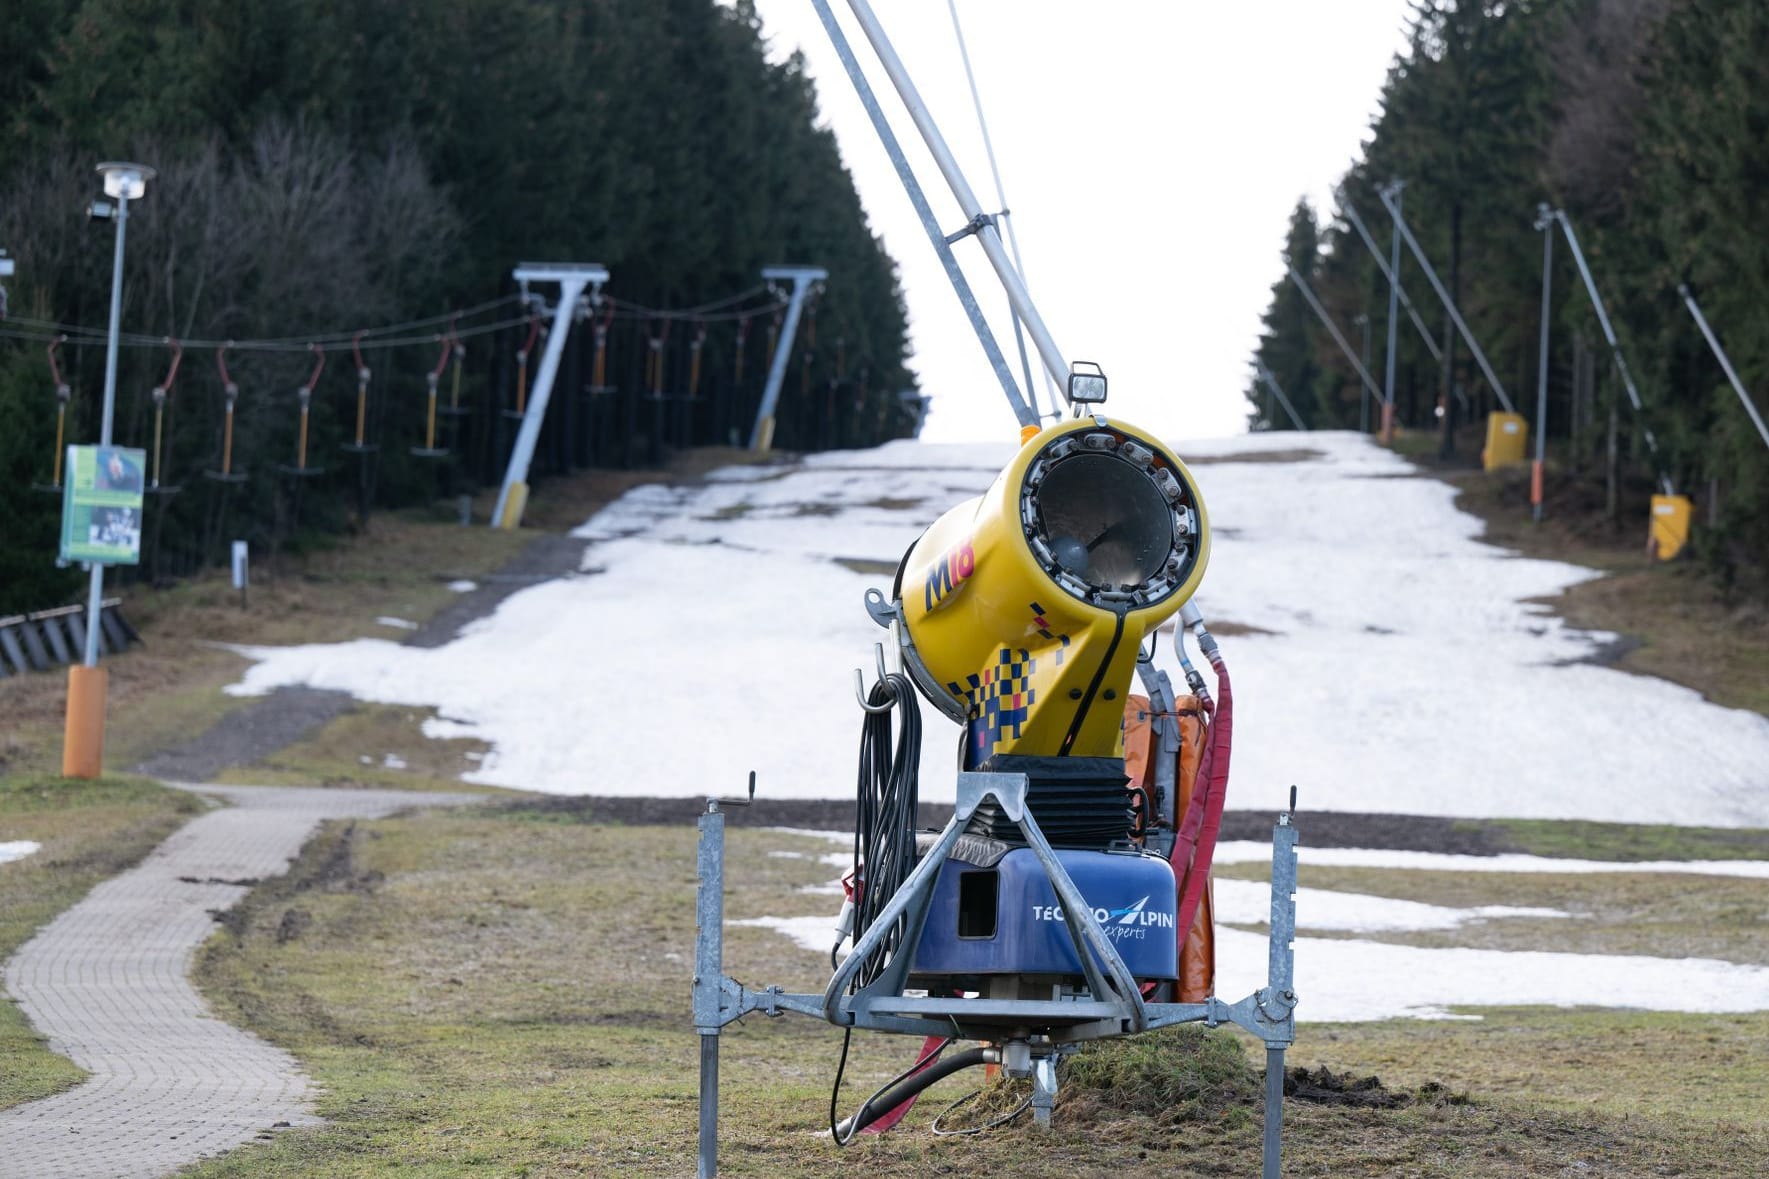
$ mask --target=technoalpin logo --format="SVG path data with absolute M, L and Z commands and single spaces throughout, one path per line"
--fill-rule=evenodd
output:
M 1176 914 L 1147 908 L 1150 897 L 1146 895 L 1131 905 L 1118 909 L 1096 908 L 1092 913 L 1107 934 L 1115 939 L 1143 937 L 1143 930 L 1150 927 L 1172 929 L 1176 927 Z M 1033 920 L 1041 922 L 1060 922 L 1065 920 L 1061 906 L 1033 905 Z

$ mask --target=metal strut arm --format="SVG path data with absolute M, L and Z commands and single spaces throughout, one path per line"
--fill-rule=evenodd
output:
M 922 136 L 967 219 L 974 221 L 984 212 L 933 119 L 867 0 L 849 0 L 849 5 Z M 1068 364 L 1034 305 L 993 224 L 986 223 L 980 227 L 977 236 L 1014 309 L 1027 328 L 1048 372 L 1061 384 L 1066 383 Z
M 1479 344 L 1412 233 L 1399 208 L 1387 189 L 1382 189 L 1378 195 L 1389 212 L 1399 233 L 1420 266 L 1477 362 L 1489 385 L 1508 413 L 1516 413 L 1515 407 L 1498 379 Z
M 925 194 L 909 166 L 901 146 L 884 115 L 880 105 L 830 7 L 828 0 L 811 0 L 826 31 L 927 234 L 1016 417 L 1022 426 L 1039 424 L 1038 416 L 1022 397 L 997 341 L 983 316 L 975 296 L 937 222 Z M 999 242 L 992 229 L 980 240 Z M 981 212 L 979 208 L 966 210 L 968 217 Z

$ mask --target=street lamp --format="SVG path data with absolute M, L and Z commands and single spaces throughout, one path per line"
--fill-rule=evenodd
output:
M 92 561 L 83 665 L 70 667 L 63 767 L 65 777 L 95 778 L 101 775 L 106 699 L 106 672 L 97 666 L 103 586 L 103 562 Z M 115 224 L 113 271 L 101 428 L 99 446 L 109 447 L 112 442 L 122 296 L 122 274 L 129 201 L 140 199 L 156 171 L 150 166 L 123 162 L 103 162 L 96 169 L 103 177 L 105 194 L 117 203 L 95 201 L 87 211 L 93 220 L 111 219 Z

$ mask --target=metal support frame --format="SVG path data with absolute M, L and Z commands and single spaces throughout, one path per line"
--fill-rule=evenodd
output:
M 766 281 L 790 280 L 793 284 L 782 328 L 777 338 L 761 402 L 758 409 L 749 444 L 751 450 L 766 451 L 771 448 L 774 429 L 774 417 L 789 357 L 805 301 L 813 283 L 821 282 L 828 278 L 828 272 L 822 268 L 801 266 L 764 267 L 761 275 Z
M 1307 431 L 1308 427 L 1303 423 L 1294 407 L 1279 385 L 1275 378 L 1263 361 L 1256 356 L 1254 362 L 1259 377 L 1282 405 L 1299 431 Z
M 1307 282 L 1292 265 L 1287 265 L 1288 276 L 1302 295 L 1305 301 L 1326 328 L 1359 377 L 1364 389 L 1379 401 L 1384 398 L 1371 377 Z
M 1750 418 L 1767 446 L 1769 444 L 1769 428 L 1753 402 L 1686 283 L 1678 286 L 1678 294 L 1684 301 Z
M 1532 520 L 1538 524 L 1543 518 L 1543 491 L 1547 402 L 1549 342 L 1551 310 L 1551 286 L 1555 211 L 1541 203 L 1534 228 L 1543 233 L 1543 259 L 1538 368 L 1538 392 L 1535 427 L 1535 455 L 1531 484 Z
M 1516 409 L 1492 368 L 1479 344 L 1415 238 L 1402 213 L 1398 201 L 1392 194 L 1398 193 L 1398 186 L 1392 183 L 1377 192 L 1391 216 L 1396 230 L 1414 256 L 1475 359 L 1490 387 L 1507 412 L 1515 413 Z
M 1422 319 L 1411 299 L 1405 292 L 1398 279 L 1397 272 L 1384 257 L 1363 220 L 1341 190 L 1335 194 L 1342 212 L 1372 256 L 1380 272 L 1390 285 L 1392 297 L 1406 312 L 1435 362 L 1442 362 L 1441 348 Z M 1395 244 L 1395 265 L 1398 265 L 1398 238 Z
M 905 154 L 830 7 L 829 0 L 811 0 L 818 15 L 927 234 L 931 246 L 941 262 L 959 302 L 1020 425 L 1039 425 L 1038 414 L 1022 395 L 969 284 L 952 251 L 950 242 L 939 226 L 925 194 L 908 163 Z
M 1640 422 L 1642 434 L 1655 461 L 1659 458 L 1657 441 L 1649 425 L 1645 424 L 1643 404 L 1596 285 L 1575 232 L 1563 210 L 1555 209 L 1549 212 L 1559 223 L 1573 254 L 1580 275 L 1591 301 L 1632 407 Z M 1664 495 L 1674 494 L 1673 485 L 1668 475 L 1661 469 L 1658 476 Z
M 503 527 L 514 486 L 527 484 L 529 470 L 571 324 L 586 287 L 590 289 L 592 302 L 599 300 L 601 287 L 608 281 L 609 272 L 599 264 L 523 262 L 514 269 L 513 276 L 525 291 L 530 283 L 557 282 L 561 288 L 553 324 L 490 521 L 492 528 Z
M 849 5 L 921 135 L 985 253 L 1017 315 L 1025 325 L 1044 364 L 1053 378 L 1066 390 L 1068 364 L 1038 312 L 1018 272 L 1008 256 L 991 216 L 986 215 L 867 0 L 849 0 Z
M 1294 1038 L 1293 954 L 1298 835 L 1290 813 L 1281 814 L 1274 828 L 1267 986 L 1233 1004 L 1214 997 L 1200 1003 L 1152 1003 L 1144 1001 L 1133 977 L 1026 808 L 1025 775 L 960 772 L 955 815 L 820 994 L 790 993 L 775 985 L 753 990 L 722 974 L 725 815 L 718 799 L 710 799 L 699 820 L 696 951 L 691 1004 L 701 1049 L 698 1177 L 712 1179 L 717 1174 L 718 1038 L 722 1028 L 755 1011 L 775 1018 L 790 1011 L 822 1019 L 840 1027 L 919 1035 L 999 1040 L 1005 1030 L 1048 1037 L 1033 1050 L 1034 1087 L 1045 1090 L 1047 1109 L 1056 1089 L 1053 1055 L 1081 1041 L 1125 1035 L 1186 1022 L 1237 1025 L 1261 1039 L 1267 1050 L 1264 1176 L 1278 1179 L 1284 1054 Z M 998 1000 L 902 995 L 939 871 L 976 808 L 990 797 L 1017 823 L 1055 890 L 1090 988 L 1089 997 L 1070 1000 Z M 850 995 L 845 993 L 864 962 L 900 921 L 904 929 L 898 950 L 875 982 Z

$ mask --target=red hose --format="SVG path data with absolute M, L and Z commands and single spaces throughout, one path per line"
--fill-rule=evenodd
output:
M 1214 718 L 1209 729 L 1209 740 L 1200 761 L 1193 793 L 1173 850 L 1172 868 L 1182 890 L 1177 923 L 1177 935 L 1181 953 L 1198 912 L 1222 822 L 1232 752 L 1233 698 L 1229 674 L 1219 651 L 1211 651 L 1209 658 L 1217 674 L 1218 691 Z

